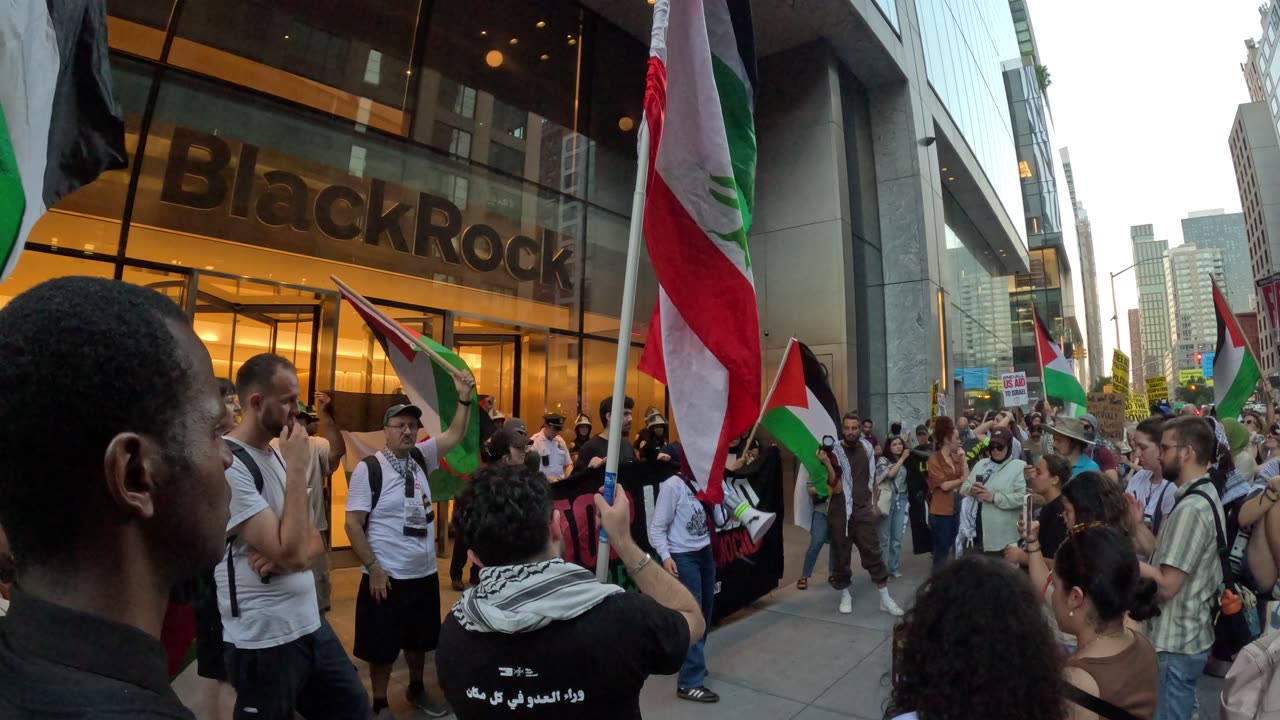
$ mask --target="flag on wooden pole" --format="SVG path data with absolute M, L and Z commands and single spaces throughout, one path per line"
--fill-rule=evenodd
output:
M 1037 351 L 1042 370 L 1042 377 L 1046 397 L 1058 400 L 1063 404 L 1064 412 L 1070 417 L 1079 417 L 1087 412 L 1087 396 L 1083 387 L 1075 376 L 1070 363 L 1064 355 L 1059 344 L 1053 340 L 1039 313 L 1032 309 L 1037 332 Z
M 1254 391 L 1260 377 L 1260 372 L 1247 340 L 1226 299 L 1215 281 L 1211 278 L 1213 297 L 1217 321 L 1217 343 L 1213 366 L 1214 391 L 1217 414 L 1219 418 L 1236 418 Z
M 753 103 L 756 82 L 754 40 L 748 0 L 657 0 L 655 8 L 644 112 L 651 136 L 643 227 L 646 244 L 660 288 L 640 369 L 669 386 L 673 414 L 680 429 L 687 464 L 710 502 L 721 502 L 725 454 L 731 439 L 755 423 L 760 411 L 761 354 L 756 299 L 747 242 L 751 222 L 756 158 Z

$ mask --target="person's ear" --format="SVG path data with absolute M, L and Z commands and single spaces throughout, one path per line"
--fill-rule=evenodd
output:
M 1074 610 L 1079 610 L 1084 606 L 1085 600 L 1084 594 L 1082 589 L 1078 587 L 1072 587 L 1067 596 L 1067 604 L 1069 609 Z
M 104 456 L 104 479 L 106 492 L 114 505 L 122 512 L 143 519 L 149 519 L 155 515 L 155 496 L 161 480 L 163 463 L 162 454 L 154 442 L 136 433 L 122 433 L 111 439 Z
M 549 530 L 549 540 L 554 543 L 559 543 L 563 541 L 562 514 L 560 510 L 557 509 L 553 511 L 548 530 Z

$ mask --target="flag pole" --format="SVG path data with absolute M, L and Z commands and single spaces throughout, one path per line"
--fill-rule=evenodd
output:
M 401 338 L 426 354 L 435 363 L 447 371 L 456 378 L 461 378 L 464 374 L 448 362 L 433 349 L 411 334 L 403 331 L 399 324 L 391 321 Z M 330 279 L 345 293 L 371 306 L 373 304 L 336 276 L 331 274 Z
M 777 385 L 782 369 L 785 365 L 787 359 L 792 345 L 797 341 L 793 335 L 784 350 L 778 371 L 761 407 L 761 411 L 753 427 L 744 444 L 744 448 L 743 452 L 744 456 L 749 452 L 751 444 L 761 424 L 772 397 L 776 390 Z
M 622 300 L 619 319 L 618 343 L 610 415 L 603 495 L 607 503 L 613 505 L 622 436 L 624 405 L 638 270 L 640 244 L 643 233 L 643 220 L 646 186 L 649 168 L 650 136 L 647 121 L 642 115 L 638 134 L 637 171 L 630 222 Z M 596 575 L 599 582 L 607 583 L 610 549 L 607 535 L 601 526 L 597 551 Z
M 1262 375 L 1262 369 L 1259 365 L 1259 386 L 1264 403 L 1267 409 L 1267 416 L 1268 428 L 1274 421 L 1274 416 L 1268 379 Z M 1254 357 L 1255 366 L 1260 363 L 1260 357 L 1254 349 L 1247 334 L 1243 333 L 1243 327 L 1241 327 L 1241 336 L 1245 343 L 1246 350 Z M 1211 284 L 1216 294 L 1221 295 L 1225 303 L 1226 297 L 1217 283 L 1212 274 L 1209 274 Z M 1235 324 L 1239 325 L 1238 319 L 1227 304 L 1227 310 Z

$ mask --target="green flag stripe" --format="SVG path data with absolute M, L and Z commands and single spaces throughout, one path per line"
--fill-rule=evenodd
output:
M 1260 378 L 1260 373 L 1252 354 L 1246 349 L 1242 355 L 1241 362 L 1222 402 L 1217 405 L 1218 416 L 1234 418 L 1239 414 L 1248 400 L 1255 390 L 1257 383 Z
M 479 468 L 479 418 L 477 406 L 473 404 L 469 419 L 467 431 L 459 445 L 449 452 L 445 458 L 454 471 L 465 475 L 473 472 Z M 459 398 L 450 371 L 433 362 L 432 367 L 435 383 L 442 431 L 448 428 L 459 409 Z M 468 367 L 463 359 L 452 351 L 428 337 L 422 335 L 421 340 L 454 367 L 461 370 L 470 372 Z
M 0 269 L 7 267 L 11 256 L 17 246 L 18 234 L 26 208 L 26 199 L 14 151 L 2 108 L 0 108 Z
M 752 217 L 757 149 L 750 89 L 746 87 L 739 76 L 718 56 L 712 55 L 713 76 L 716 82 L 739 200 L 739 205 L 743 218 L 744 232 L 750 232 Z
M 779 443 L 793 453 L 805 467 L 811 478 L 815 479 L 815 487 L 821 497 L 826 497 L 826 470 L 816 456 L 820 441 L 801 420 L 787 408 L 775 408 L 764 415 L 761 424 Z

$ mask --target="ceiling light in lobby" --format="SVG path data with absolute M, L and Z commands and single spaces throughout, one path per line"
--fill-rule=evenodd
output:
M 629 116 L 624 116 L 619 119 L 618 124 L 619 129 L 624 132 L 628 132 L 632 130 L 634 126 L 634 122 Z
M 539 28 L 543 28 L 546 26 L 546 22 L 541 20 L 539 20 L 535 25 L 535 27 Z
M 492 68 L 498 68 L 503 63 L 504 59 L 503 55 L 500 51 L 492 50 L 485 55 L 485 61 L 488 66 Z
M 539 58 L 541 61 L 545 61 L 549 59 L 549 55 L 544 53 L 544 54 L 540 55 Z
M 515 37 L 513 37 L 509 40 L 509 44 L 513 46 L 517 45 L 519 43 L 519 39 Z

